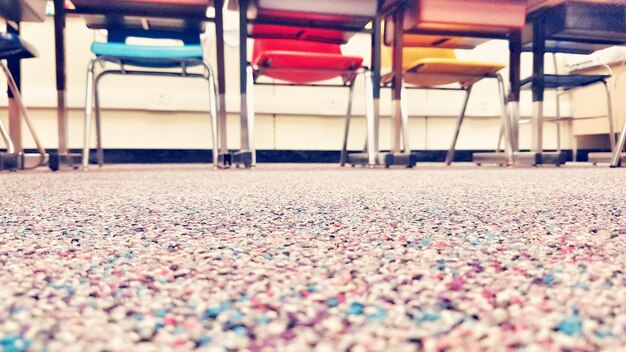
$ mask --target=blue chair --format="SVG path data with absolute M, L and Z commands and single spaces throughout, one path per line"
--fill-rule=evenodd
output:
M 47 163 L 47 155 L 37 134 L 29 114 L 23 102 L 22 96 L 14 79 L 4 60 L 17 60 L 33 58 L 38 55 L 37 51 L 29 44 L 22 40 L 17 34 L 11 33 L 0 33 L 0 65 L 7 78 L 7 82 L 10 90 L 18 106 L 21 117 L 24 119 L 36 145 L 39 156 L 38 163 L 28 168 L 41 166 Z M 13 170 L 26 168 L 25 154 L 22 151 L 16 150 L 14 143 L 7 129 L 0 119 L 0 133 L 5 143 L 6 149 L 6 153 L 0 153 L 0 169 L 8 169 Z
M 563 118 L 560 114 L 560 98 L 562 94 L 569 93 L 575 90 L 588 87 L 599 84 L 603 85 L 606 95 L 607 113 L 606 117 L 609 127 L 609 136 L 611 151 L 613 152 L 616 148 L 615 125 L 613 113 L 613 108 L 612 93 L 608 81 L 612 76 L 612 71 L 609 66 L 604 65 L 607 70 L 606 74 L 580 74 L 562 73 L 558 72 L 558 64 L 556 55 L 559 53 L 587 55 L 593 53 L 595 50 L 603 48 L 596 45 L 588 45 L 584 46 L 556 41 L 548 41 L 546 44 L 545 54 L 552 54 L 553 63 L 556 71 L 552 74 L 544 74 L 544 83 L 543 90 L 551 90 L 556 91 L 556 117 L 546 122 L 556 122 L 557 138 L 557 151 L 559 160 L 559 164 L 564 164 L 566 160 L 562 152 L 561 133 L 561 122 L 566 121 L 572 121 L 572 118 Z M 532 89 L 533 75 L 521 80 L 522 89 Z M 532 51 L 532 43 L 524 45 L 523 50 L 524 52 Z M 573 159 L 576 160 L 576 149 L 574 146 L 573 153 Z M 601 118 L 599 117 L 589 117 L 588 119 Z
M 609 138 L 612 153 L 615 149 L 616 144 L 615 137 L 615 133 L 612 97 L 611 90 L 608 84 L 608 80 L 613 75 L 609 74 L 598 74 L 594 75 L 588 74 L 544 74 L 544 90 L 557 90 L 557 115 L 554 120 L 548 120 L 557 124 L 557 152 L 561 153 L 561 134 L 560 123 L 563 121 L 571 121 L 571 118 L 562 118 L 560 115 L 560 95 L 578 89 L 598 84 L 604 85 L 606 95 L 608 112 L 606 116 L 609 126 Z M 532 77 L 521 80 L 522 89 L 532 89 Z
M 218 155 L 218 126 L 217 114 L 218 108 L 215 77 L 212 69 L 203 57 L 203 51 L 197 29 L 190 32 L 167 30 L 144 30 L 123 28 L 121 29 L 108 29 L 108 42 L 96 42 L 92 44 L 91 50 L 97 57 L 89 63 L 87 78 L 87 89 L 85 109 L 85 131 L 82 164 L 84 169 L 88 168 L 89 160 L 92 113 L 95 109 L 97 148 L 97 162 L 101 167 L 104 163 L 104 158 L 102 146 L 98 84 L 101 78 L 109 74 L 124 75 L 163 76 L 200 78 L 208 80 L 209 86 L 209 97 L 213 146 L 212 154 L 214 167 L 217 167 Z M 125 43 L 128 37 L 154 38 L 161 39 L 175 39 L 181 41 L 185 44 L 178 46 L 165 46 L 133 45 Z M 113 64 L 118 67 L 114 69 L 106 69 L 100 72 L 95 72 L 98 64 L 108 65 Z M 204 73 L 192 73 L 187 70 L 193 67 L 203 67 Z M 128 69 L 128 67 L 138 67 L 142 70 Z

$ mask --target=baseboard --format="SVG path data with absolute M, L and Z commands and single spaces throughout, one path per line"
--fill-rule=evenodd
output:
M 212 154 L 210 150 L 185 149 L 105 149 L 105 162 L 112 164 L 125 164 L 178 163 L 212 163 Z M 257 150 L 257 163 L 338 163 L 340 158 L 340 151 L 302 150 Z M 445 150 L 416 150 L 412 152 L 419 154 L 419 162 L 444 162 L 447 152 Z M 489 152 L 494 150 L 458 150 L 455 154 L 454 162 L 472 162 L 472 154 L 480 152 Z M 596 149 L 578 150 L 576 161 L 583 162 L 588 161 L 588 154 L 594 152 L 608 152 L 608 150 Z M 572 150 L 565 150 L 568 161 L 572 161 Z M 49 149 L 48 152 L 53 153 L 57 150 Z M 31 153 L 37 150 L 26 150 Z M 81 150 L 71 150 L 76 153 Z M 92 158 L 96 153 L 92 151 Z

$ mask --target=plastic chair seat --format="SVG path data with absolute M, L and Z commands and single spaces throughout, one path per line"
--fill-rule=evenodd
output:
M 106 42 L 96 42 L 92 44 L 91 50 L 97 57 L 105 57 L 105 60 L 114 62 L 118 60 L 125 64 L 142 67 L 163 68 L 179 67 L 183 63 L 188 66 L 196 66 L 202 64 L 203 54 L 203 50 L 201 45 L 165 46 L 157 46 L 129 45 L 124 43 Z
M 423 58 L 415 61 L 403 67 L 405 82 L 412 85 L 422 87 L 431 87 L 457 83 L 464 85 L 473 84 L 488 75 L 494 74 L 505 67 L 505 65 L 494 63 L 463 61 L 457 59 L 447 58 Z M 386 83 L 392 79 L 392 74 L 390 73 L 383 77 L 383 82 Z
M 330 79 L 345 75 L 346 71 L 353 71 L 362 67 L 363 58 L 359 57 L 328 53 L 311 53 L 296 51 L 290 51 L 273 50 L 262 52 L 255 56 L 252 64 L 258 68 L 263 75 L 270 77 L 287 81 L 294 83 L 308 83 Z
M 354 34 L 349 32 L 329 29 L 309 28 L 290 26 L 272 25 L 263 24 L 259 25 L 253 25 L 250 31 L 250 35 L 255 38 L 293 39 L 323 42 L 328 43 L 343 44 L 347 43 Z
M 13 33 L 0 33 L 0 60 L 11 58 L 22 59 L 37 57 L 38 53 L 36 49 L 28 43 L 24 41 L 17 35 Z
M 579 87 L 582 87 L 601 82 L 609 78 L 609 75 L 560 75 L 548 74 L 544 76 L 544 87 L 547 89 L 562 89 L 567 90 Z M 527 89 L 532 87 L 532 81 L 533 77 L 532 76 L 522 80 L 522 88 Z

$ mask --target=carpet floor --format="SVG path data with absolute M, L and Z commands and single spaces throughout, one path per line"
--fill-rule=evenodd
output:
M 208 166 L 160 166 L 111 166 L 87 172 L 29 172 L 0 174 L 0 350 L 5 351 L 275 351 L 536 351 L 625 351 L 626 343 L 626 170 L 585 167 L 518 169 L 420 166 L 412 170 L 340 169 L 333 165 L 262 165 L 256 170 L 214 171 Z

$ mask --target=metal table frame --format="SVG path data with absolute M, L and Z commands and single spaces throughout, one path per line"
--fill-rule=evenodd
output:
M 395 164 L 407 166 L 407 162 L 416 162 L 411 158 L 407 158 L 405 153 L 401 153 L 400 142 L 402 119 L 402 106 L 401 102 L 402 86 L 403 38 L 403 33 L 430 35 L 435 35 L 459 37 L 467 37 L 508 40 L 510 53 L 509 66 L 509 80 L 510 88 L 506 103 L 506 108 L 511 127 L 509 133 L 510 139 L 509 144 L 512 152 L 509 156 L 505 153 L 478 153 L 474 155 L 475 161 L 481 164 L 491 163 L 495 164 L 506 165 L 514 163 L 515 155 L 519 153 L 519 129 L 520 109 L 519 105 L 521 86 L 521 64 L 522 42 L 521 29 L 508 32 L 492 33 L 460 29 L 456 30 L 435 30 L 415 28 L 407 31 L 403 30 L 403 21 L 406 8 L 398 5 L 394 12 L 393 74 L 392 89 L 393 108 L 392 119 L 392 136 L 394 143 L 391 152 L 384 156 L 387 160 L 398 160 Z
M 66 76 L 65 28 L 67 11 L 64 0 L 54 0 L 54 9 L 55 49 L 57 101 L 58 141 L 57 153 L 51 156 L 50 165 L 51 169 L 58 169 L 63 166 L 77 167 L 80 163 L 81 153 L 70 153 L 67 142 L 68 132 L 68 118 Z M 220 144 L 218 167 L 228 167 L 231 163 L 227 147 L 226 120 L 227 116 L 225 94 L 226 90 L 225 73 L 223 10 L 224 0 L 214 0 L 215 18 L 208 18 L 205 13 L 198 14 L 198 18 L 208 22 L 215 22 L 216 31 L 217 64 L 219 131 L 219 143 Z M 159 14 L 152 14 L 137 8 L 137 13 L 132 14 L 144 16 L 163 17 Z M 78 10 L 71 13 L 81 14 Z

